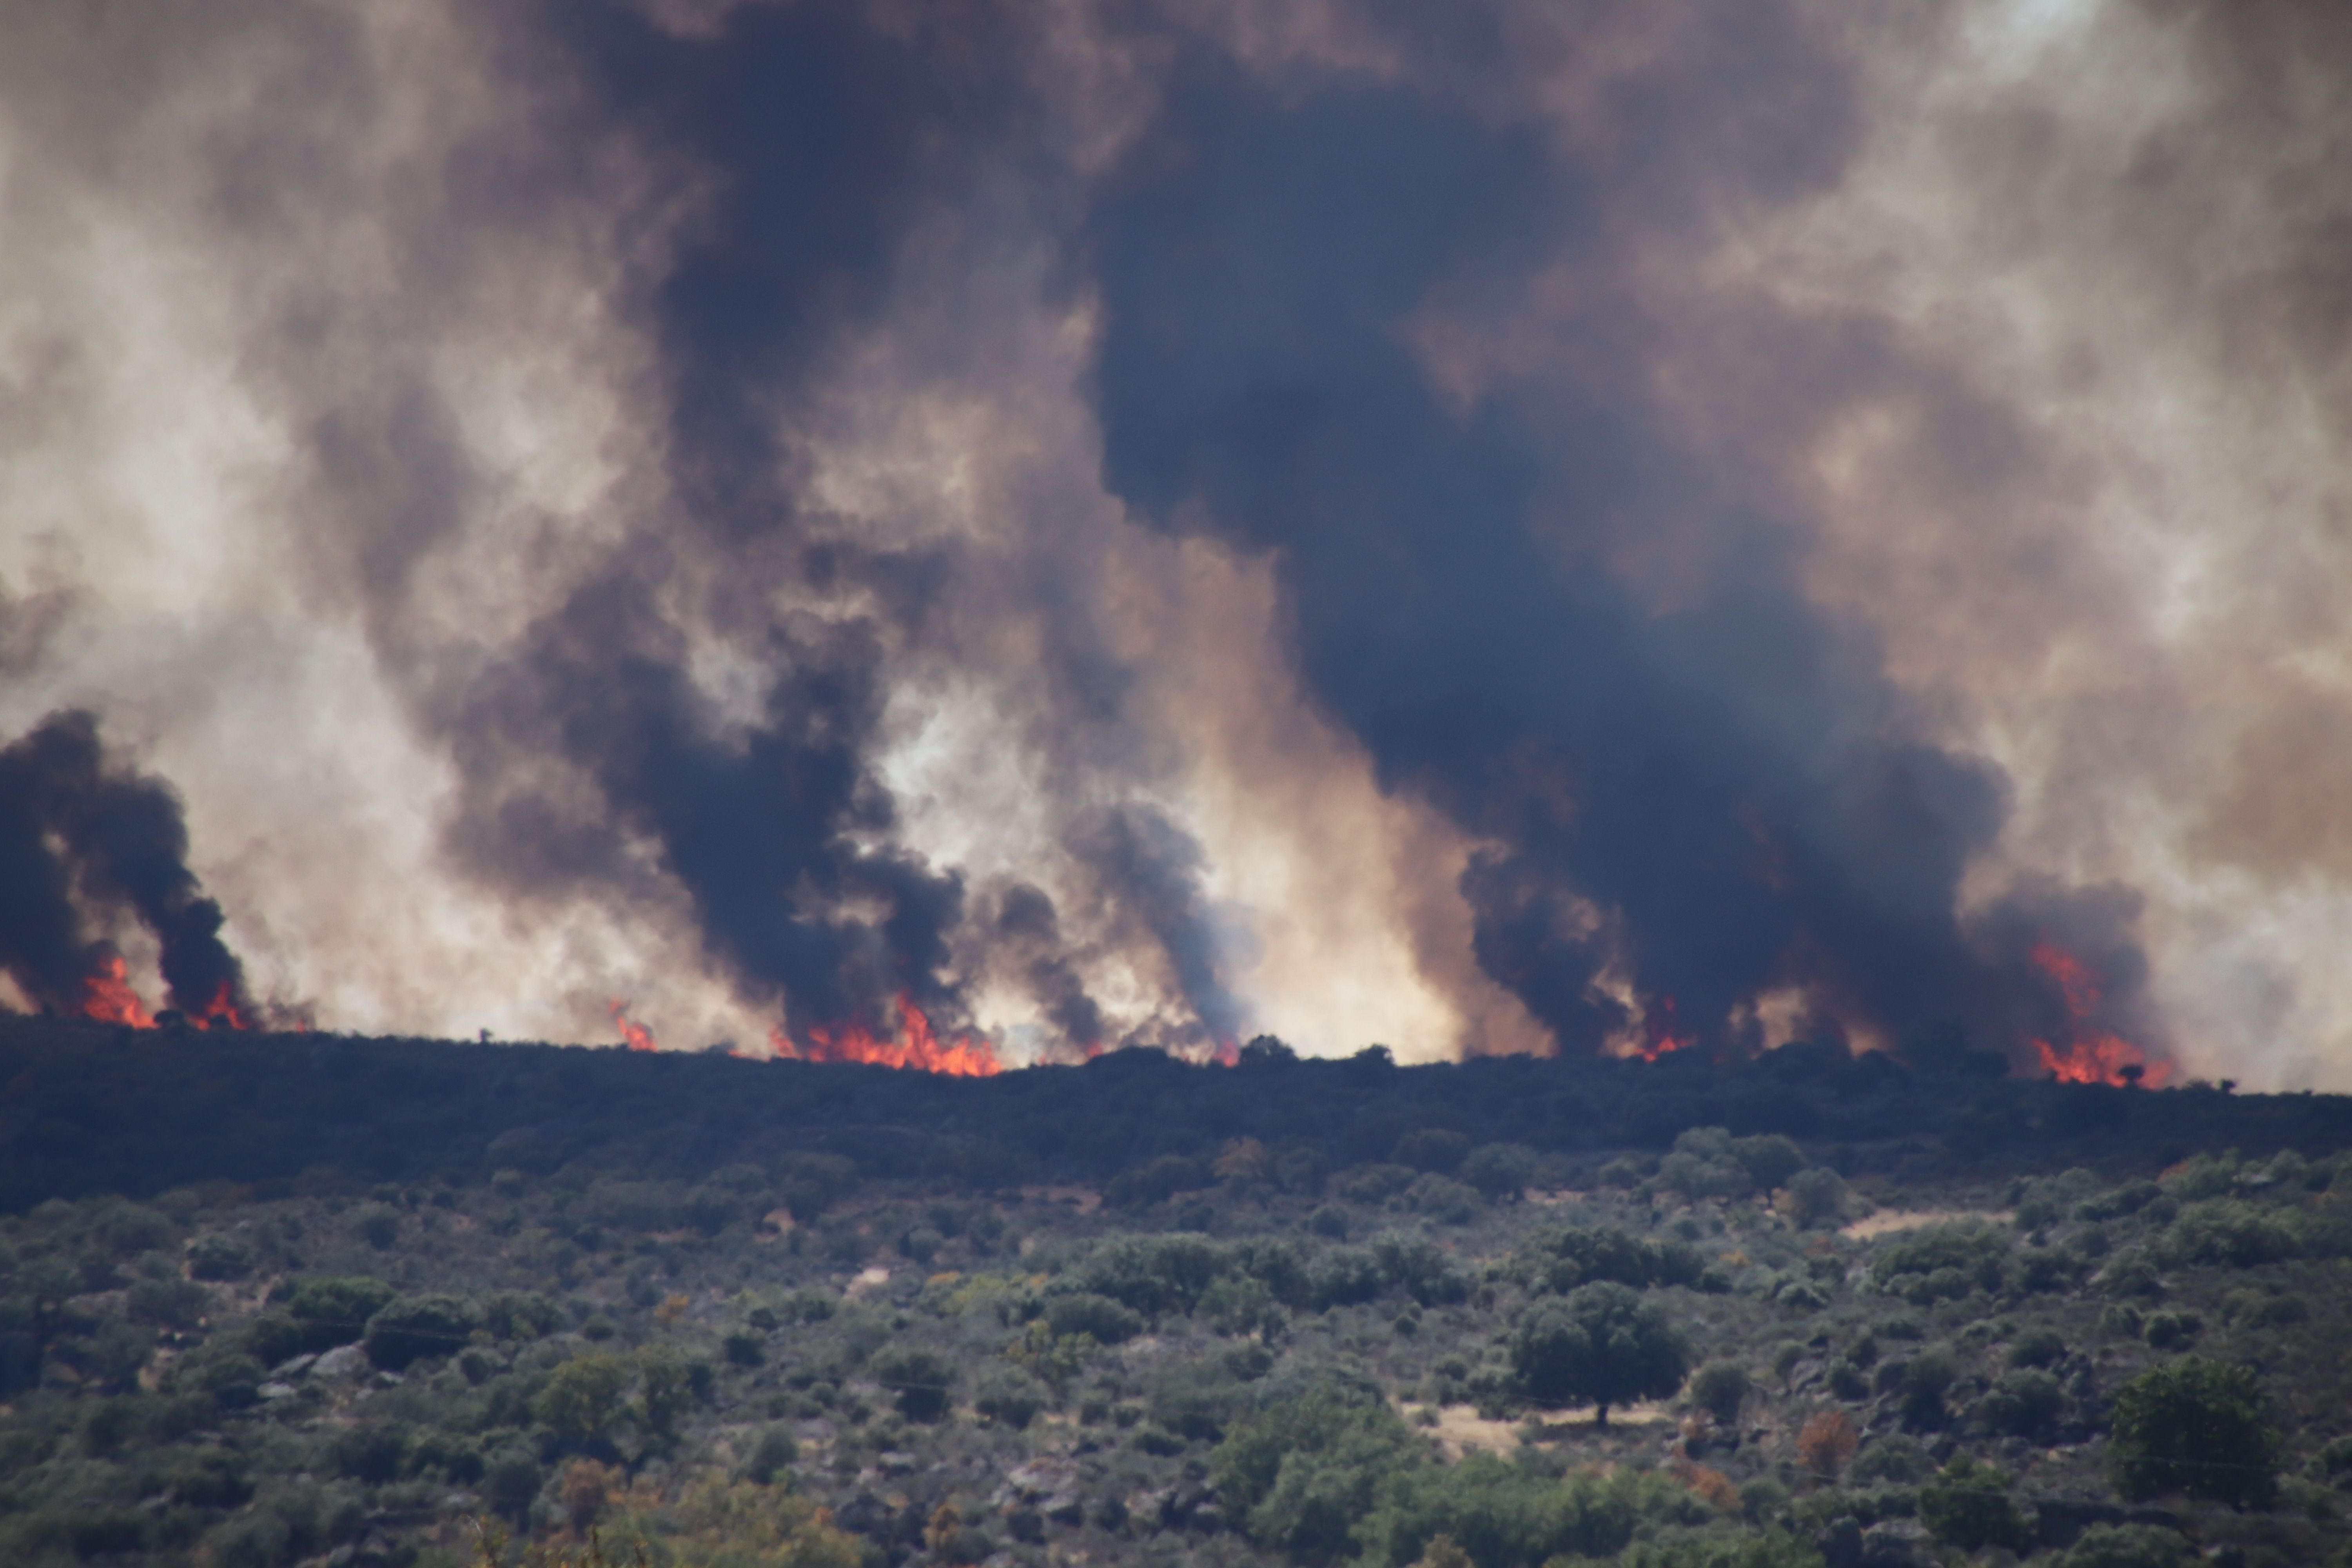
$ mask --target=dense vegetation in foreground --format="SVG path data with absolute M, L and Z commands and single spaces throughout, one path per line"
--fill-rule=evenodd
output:
M 1887 1568 L 1936 1562 L 2095 1567 L 2352 1561 L 2352 1157 L 2338 1100 L 2060 1089 L 1991 1078 L 1966 1060 L 1924 1073 L 1800 1049 L 1753 1065 L 1293 1063 L 1269 1044 L 1231 1070 L 1137 1058 L 959 1084 L 874 1069 L 397 1042 L 145 1038 L 29 1023 L 0 1034 L 0 1157 L 14 1210 L 0 1234 L 0 1562 L 250 1565 L 628 1560 L 686 1565 L 1124 1563 Z

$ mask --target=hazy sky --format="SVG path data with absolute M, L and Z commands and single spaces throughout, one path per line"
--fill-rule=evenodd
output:
M 1861 1045 L 1962 1037 L 2007 1051 L 2073 1024 L 2037 945 L 2074 953 L 2099 979 L 2094 1027 L 2253 1086 L 2352 1088 L 2352 496 L 2346 346 L 2352 325 L 2352 16 L 2291 4 L 1313 3 L 221 4 L 8 5 L 0 62 L 0 742 L 68 707 L 95 712 L 115 767 L 167 779 L 251 990 L 344 1029 L 610 1039 L 615 998 L 672 1046 L 880 1019 L 898 993 L 1024 1053 L 1134 1040 L 1195 1049 L 1267 1029 L 1317 1053 L 1759 1044 L 1832 1029 Z M 116 940 L 153 1002 L 154 936 L 89 883 L 78 934 Z

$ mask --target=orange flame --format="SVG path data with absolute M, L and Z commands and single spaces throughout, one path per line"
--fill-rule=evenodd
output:
M 236 1005 L 229 983 L 224 981 L 211 1002 L 202 1010 L 192 1016 L 192 1021 L 199 1027 L 209 1029 L 216 1027 L 247 1030 L 252 1026 L 246 1016 Z
M 2103 995 L 2096 975 L 2082 961 L 2045 940 L 2033 946 L 2030 960 L 2061 986 L 2074 1026 L 2063 1052 L 2038 1037 L 2032 1042 L 2043 1068 L 2059 1082 L 2128 1087 L 2136 1082 L 2149 1088 L 2160 1087 L 2172 1073 L 2171 1064 L 2161 1060 L 2151 1063 L 2144 1051 L 2122 1037 L 2090 1026 L 2088 1020 Z
M 624 1000 L 614 1000 L 609 1003 L 610 1013 L 628 1048 L 633 1051 L 651 1052 L 658 1049 L 656 1039 L 648 1027 L 629 1018 L 625 1014 L 630 1003 Z
M 1665 1055 L 1686 1048 L 1696 1043 L 1696 1035 L 1677 1035 L 1675 1031 L 1675 1001 L 1671 994 L 1660 998 L 1655 1007 L 1645 1012 L 1640 1040 L 1633 1044 L 1631 1055 L 1653 1063 Z
M 119 953 L 107 959 L 103 970 L 86 978 L 82 1014 L 89 1019 L 142 1029 L 156 1028 L 155 1021 L 128 982 L 127 963 Z
M 775 1058 L 824 1063 L 858 1063 L 966 1077 L 992 1077 L 1005 1070 L 990 1042 L 981 1036 L 962 1036 L 942 1043 L 926 1016 L 909 996 L 902 994 L 897 1000 L 901 1021 L 898 1039 L 884 1039 L 856 1023 L 835 1029 L 812 1027 L 806 1047 L 797 1046 L 780 1029 L 772 1031 L 771 1041 Z

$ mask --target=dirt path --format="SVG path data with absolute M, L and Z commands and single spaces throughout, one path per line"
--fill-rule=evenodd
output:
M 2006 1225 L 2014 1218 L 2011 1211 L 1970 1211 L 1938 1209 L 1920 1211 L 1881 1210 L 1843 1227 L 1841 1234 L 1853 1239 L 1867 1240 L 1885 1234 L 1956 1221 L 1979 1220 Z
M 1416 1418 L 1424 1406 L 1400 1405 L 1406 1421 L 1437 1437 L 1448 1459 L 1457 1460 L 1468 1452 L 1487 1451 L 1508 1456 L 1522 1447 L 1527 1423 L 1482 1419 L 1473 1406 L 1460 1405 L 1439 1407 L 1436 1426 L 1421 1426 Z M 1551 1413 L 1555 1418 L 1536 1427 L 1536 1441 L 1549 1443 L 1595 1435 L 1592 1407 Z M 1660 1403 L 1643 1403 L 1612 1409 L 1610 1431 L 1672 1423 L 1676 1418 Z

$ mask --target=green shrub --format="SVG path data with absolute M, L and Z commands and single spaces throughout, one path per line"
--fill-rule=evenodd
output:
M 2139 1181 L 2123 1185 L 2107 1193 L 2086 1199 L 2076 1209 L 2077 1217 L 2096 1222 L 2111 1221 L 2137 1215 L 2165 1199 L 2164 1190 L 2154 1182 Z
M 362 1277 L 310 1279 L 299 1284 L 286 1303 L 286 1314 L 293 1322 L 299 1352 L 320 1352 L 362 1340 L 371 1318 L 396 1300 L 396 1289 L 382 1280 Z
M 2143 1337 L 2152 1349 L 2173 1350 L 2188 1344 L 2202 1331 L 2202 1318 L 2192 1312 L 2167 1310 L 2150 1314 L 2145 1323 Z
M 554 1332 L 562 1323 L 562 1314 L 553 1302 L 533 1292 L 502 1292 L 493 1295 L 484 1306 L 484 1327 L 495 1338 L 501 1341 L 534 1341 Z
M 1635 1542 L 1616 1559 L 1617 1568 L 1821 1568 L 1822 1554 L 1810 1540 L 1779 1531 L 1751 1532 L 1717 1525 L 1699 1530 L 1663 1530 L 1654 1542 Z
M 1816 1226 L 1834 1224 L 1843 1219 L 1848 1198 L 1847 1185 L 1837 1173 L 1825 1167 L 1813 1167 L 1795 1173 L 1785 1184 L 1793 1215 L 1801 1226 Z
M 1142 1317 L 1119 1301 L 1100 1294 L 1083 1291 L 1049 1297 L 1044 1318 L 1054 1334 L 1059 1338 L 1084 1334 L 1105 1345 L 1120 1344 L 1142 1332 L 1146 1325 Z
M 1610 1281 L 1635 1288 L 1661 1285 L 1697 1285 L 1704 1268 L 1698 1255 L 1685 1244 L 1642 1237 L 1614 1227 L 1569 1226 L 1524 1247 L 1514 1261 L 1517 1272 L 1532 1288 L 1563 1293 L 1583 1284 Z
M 1751 1389 L 1751 1380 L 1745 1367 L 1727 1363 L 1714 1363 L 1701 1369 L 1691 1380 L 1688 1393 L 1692 1403 L 1727 1426 L 1736 1423 Z
M 1958 1299 L 1975 1290 L 2000 1291 L 2011 1243 L 2009 1235 L 1979 1221 L 1924 1226 L 1885 1248 L 1872 1266 L 1872 1277 L 1879 1288 L 1921 1307 L 1944 1299 Z
M 1896 1433 L 1874 1439 L 1863 1447 L 1848 1469 L 1848 1479 L 1857 1485 L 1918 1482 L 1927 1479 L 1934 1471 L 1934 1463 L 1927 1449 L 1912 1437 Z
M 2030 1548 L 2033 1533 L 2010 1499 L 2011 1478 L 1997 1467 L 1961 1458 L 1948 1465 L 1934 1479 L 1920 1489 L 1917 1506 L 1921 1521 L 1937 1540 L 1971 1552 L 1996 1546 L 2021 1552 Z
M 1882 1369 L 1882 1373 L 1900 1372 L 1896 1384 L 1901 1394 L 1901 1412 L 1906 1424 L 1916 1429 L 1933 1429 L 1942 1425 L 1947 1415 L 1943 1398 L 1958 1376 L 1958 1362 L 1948 1346 L 1933 1346 L 1904 1363 Z
M 189 1273 L 196 1279 L 213 1281 L 237 1281 L 250 1277 L 257 1262 L 252 1247 L 240 1238 L 224 1233 L 200 1237 L 188 1247 Z
M 1383 1163 L 1369 1163 L 1353 1165 L 1335 1174 L 1328 1184 L 1332 1195 L 1343 1201 L 1364 1205 L 1378 1205 L 1408 1189 L 1419 1174 L 1409 1165 Z
M 2049 1328 L 2035 1328 L 2019 1336 L 2011 1345 L 2007 1357 L 2010 1366 L 2019 1368 L 2047 1368 L 2063 1359 L 2066 1352 L 2066 1345 L 2062 1336 Z
M 1212 1456 L 1212 1471 L 1219 1499 L 1254 1542 L 1314 1566 L 1354 1556 L 1365 1542 L 1359 1537 L 1391 1475 L 1402 1468 L 1426 1461 L 1410 1430 L 1374 1389 L 1337 1383 L 1271 1405 L 1231 1428 Z
M 1563 1298 L 1538 1301 L 1520 1315 L 1507 1342 L 1516 1392 L 1538 1406 L 1554 1408 L 1590 1402 L 1596 1405 L 1597 1423 L 1605 1426 L 1608 1406 L 1638 1399 L 1668 1397 L 1681 1386 L 1691 1356 L 1688 1343 L 1660 1309 L 1626 1286 L 1607 1282 L 1580 1287 Z
M 490 1456 L 486 1463 L 482 1496 L 495 1512 L 509 1521 L 520 1521 L 536 1498 L 545 1479 L 540 1463 L 528 1452 L 520 1448 L 508 1448 Z
M 1424 1237 L 1407 1233 L 1389 1232 L 1374 1237 L 1369 1245 L 1386 1285 L 1403 1291 L 1423 1307 L 1458 1302 L 1469 1296 L 1470 1280 L 1453 1258 Z
M 1747 1165 L 1738 1158 L 1731 1135 L 1722 1127 L 1688 1130 L 1677 1137 L 1672 1150 L 1659 1163 L 1656 1180 L 1660 1185 L 1690 1200 L 1709 1197 L 1733 1198 L 1746 1194 L 1757 1184 Z
M 341 1431 L 331 1443 L 332 1460 L 339 1474 L 372 1485 L 382 1485 L 400 1476 L 408 1455 L 411 1436 L 407 1428 L 396 1424 L 365 1424 Z
M 1769 1191 L 1783 1187 L 1809 1163 L 1805 1156 L 1791 1140 L 1778 1133 L 1735 1138 L 1730 1141 L 1730 1152 L 1746 1171 L 1757 1190 Z
M 1310 1305 L 1319 1310 L 1375 1300 L 1385 1287 L 1386 1279 L 1378 1257 L 1368 1247 L 1342 1246 L 1329 1248 L 1314 1257 L 1307 1268 L 1307 1293 Z
M 1423 1128 L 1402 1135 L 1391 1155 L 1395 1163 L 1425 1173 L 1450 1175 L 1463 1165 L 1472 1148 L 1470 1138 L 1456 1131 L 1441 1128 Z
M 1684 1489 L 1656 1473 L 1624 1469 L 1605 1477 L 1583 1472 L 1561 1478 L 1483 1452 L 1449 1466 L 1420 1465 L 1395 1471 L 1382 1505 L 1363 1531 L 1372 1544 L 1369 1561 L 1410 1563 L 1440 1535 L 1455 1542 L 1480 1568 L 1537 1568 L 1552 1558 L 1611 1556 L 1624 1549 L 1643 1521 L 1698 1522 L 1707 1512 Z
M 1232 1260 L 1221 1247 L 1206 1236 L 1180 1232 L 1157 1236 L 1124 1235 L 1105 1241 L 1090 1252 L 1076 1273 L 1076 1282 L 1081 1290 L 1106 1296 L 1148 1316 L 1171 1311 L 1189 1312 L 1210 1284 L 1231 1267 Z
M 2158 1260 L 2172 1267 L 2192 1266 L 2249 1268 L 2295 1257 L 2301 1250 L 2300 1239 L 2287 1223 L 2269 1212 L 2233 1199 L 2215 1199 L 2190 1204 L 2183 1209 L 2154 1247 Z
M 775 1425 L 762 1433 L 746 1461 L 744 1472 L 747 1478 L 762 1486 L 772 1484 L 780 1474 L 799 1459 L 799 1445 L 789 1428 Z
M 2235 1189 L 2241 1163 L 2237 1152 L 2231 1151 L 2219 1157 L 2200 1152 L 2160 1178 L 2160 1187 L 2165 1194 L 2182 1205 L 2225 1197 Z
M 695 1369 L 672 1351 L 657 1347 L 641 1353 L 637 1365 L 638 1394 L 635 1412 L 642 1429 L 649 1437 L 665 1447 L 676 1439 L 678 1421 L 694 1402 L 696 1383 Z M 708 1379 L 709 1368 L 701 1368 L 703 1378 Z
M 2266 1504 L 2275 1494 L 2282 1444 L 2253 1377 L 2244 1370 L 2192 1354 L 2151 1369 L 2121 1389 L 2115 1408 L 2110 1458 L 2116 1490 L 2134 1500 L 2173 1490 L 2242 1506 Z
M 1177 1155 L 1164 1155 L 1122 1171 L 1103 1186 L 1104 1201 L 1114 1206 L 1139 1206 L 1166 1200 L 1180 1193 L 1202 1190 L 1213 1184 L 1213 1174 L 1199 1161 Z
M 101 1243 L 118 1257 L 126 1258 L 168 1247 L 177 1236 L 177 1227 L 163 1214 L 138 1203 L 118 1202 L 105 1205 L 92 1229 Z
M 2004 1373 L 1977 1405 L 1977 1416 L 1993 1432 L 2006 1436 L 2033 1438 L 2048 1431 L 2057 1421 L 2064 1407 L 2064 1394 L 2056 1379 L 2042 1370 L 2019 1369 Z
M 372 1363 L 388 1370 L 401 1371 L 420 1359 L 455 1355 L 482 1324 L 479 1311 L 463 1298 L 443 1294 L 428 1294 L 407 1298 L 397 1298 L 379 1310 L 368 1321 L 362 1342 Z
M 209 1304 L 209 1293 L 194 1282 L 176 1279 L 142 1279 L 131 1285 L 126 1296 L 126 1311 L 133 1321 L 184 1330 L 195 1327 Z
M 397 1210 L 381 1204 L 364 1205 L 354 1215 L 355 1227 L 365 1241 L 377 1251 L 390 1250 L 398 1240 L 401 1229 L 401 1215 Z
M 974 1399 L 974 1407 L 988 1419 L 1016 1429 L 1026 1428 L 1046 1404 L 1045 1388 L 1033 1378 L 1012 1368 L 998 1367 L 992 1370 L 981 1379 Z
M 2189 1568 L 2194 1555 L 2185 1540 L 2177 1531 L 2144 1524 L 2094 1524 L 2069 1549 L 2053 1559 L 2051 1568 Z
M 895 1395 L 899 1413 L 913 1421 L 930 1422 L 940 1419 L 949 1409 L 955 1380 L 955 1369 L 946 1359 L 928 1350 L 896 1345 L 871 1358 L 866 1370 L 876 1382 Z
M 1255 1332 L 1280 1320 L 1272 1293 L 1264 1282 L 1246 1275 L 1231 1275 L 1217 1279 L 1202 1294 L 1196 1310 L 1197 1319 L 1214 1332 L 1223 1335 L 1244 1335 Z
M 1444 1175 L 1430 1173 L 1419 1176 L 1405 1193 L 1405 1204 L 1414 1212 L 1445 1224 L 1458 1225 L 1468 1224 L 1483 1211 L 1486 1200 L 1476 1187 Z
M 1538 1166 L 1536 1154 L 1522 1144 L 1486 1144 L 1473 1151 L 1464 1162 L 1457 1173 L 1461 1179 L 1490 1199 L 1516 1198 L 1534 1180 Z
M 629 1373 L 627 1363 L 619 1356 L 593 1352 L 570 1360 L 557 1367 L 531 1405 L 533 1416 L 563 1438 L 579 1444 L 601 1437 L 620 1413 Z

